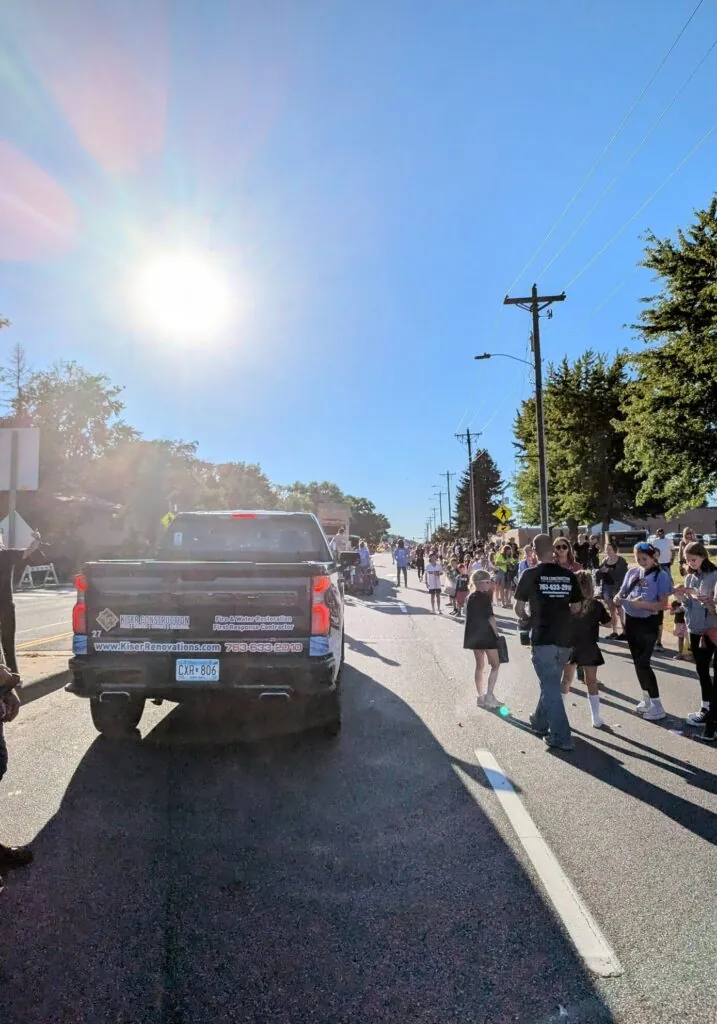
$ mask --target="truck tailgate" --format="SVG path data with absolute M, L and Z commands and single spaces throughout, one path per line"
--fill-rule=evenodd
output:
M 249 651 L 262 642 L 306 641 L 311 631 L 311 579 L 322 568 L 311 563 L 265 564 L 233 562 L 171 562 L 100 562 L 87 565 L 87 626 L 89 635 L 88 654 L 112 651 L 132 653 L 217 653 Z

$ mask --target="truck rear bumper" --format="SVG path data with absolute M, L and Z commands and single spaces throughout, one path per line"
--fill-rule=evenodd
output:
M 232 696 L 249 700 L 262 700 L 269 694 L 285 695 L 291 699 L 320 697 L 336 690 L 339 665 L 332 655 L 308 659 L 284 657 L 280 660 L 254 658 L 250 660 L 226 658 L 222 659 L 219 682 L 193 681 L 176 682 L 174 658 L 145 658 L 134 656 L 125 659 L 94 657 L 72 657 L 68 663 L 73 678 L 65 689 L 74 695 L 90 698 L 117 691 L 148 699 L 158 698 L 179 702 L 208 697 Z

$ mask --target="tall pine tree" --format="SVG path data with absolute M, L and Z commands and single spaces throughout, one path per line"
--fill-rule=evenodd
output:
M 495 531 L 497 521 L 492 514 L 500 506 L 505 484 L 494 460 L 487 450 L 481 449 L 473 456 L 473 473 L 477 531 L 478 535 L 484 538 Z M 471 528 L 470 515 L 470 475 L 466 468 L 457 489 L 455 512 L 459 536 L 470 537 Z
M 636 375 L 624 399 L 625 467 L 636 474 L 641 482 L 640 501 L 663 499 L 670 514 L 677 514 L 692 506 L 702 504 L 717 488 L 717 196 L 713 198 L 708 208 L 696 212 L 694 222 L 685 230 L 678 230 L 676 239 L 660 239 L 649 232 L 642 265 L 653 271 L 661 282 L 661 293 L 643 300 L 645 306 L 635 327 L 646 345 L 630 359 Z

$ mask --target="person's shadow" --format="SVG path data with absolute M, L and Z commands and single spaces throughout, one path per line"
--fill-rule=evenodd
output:
M 79 764 L 59 806 L 35 841 L 35 865 L 12 876 L 0 898 L 0 1018 L 8 1024 L 190 1022 L 362 1022 L 511 1021 L 522 1024 L 555 1019 L 558 1004 L 584 1007 L 585 1020 L 610 1022 L 614 1019 L 541 894 L 478 803 L 463 773 L 486 785 L 480 768 L 450 757 L 408 703 L 348 664 L 343 675 L 344 731 L 333 741 L 316 734 L 273 736 L 242 743 L 230 705 L 205 718 L 186 708 L 171 710 L 144 738 L 117 745 L 97 737 Z
M 635 747 L 636 751 L 625 751 L 617 744 L 610 742 L 610 738 L 619 738 L 610 730 L 596 731 L 589 735 L 573 728 L 575 750 L 566 757 L 567 763 L 638 800 L 642 801 L 657 809 L 683 827 L 711 843 L 717 843 L 717 817 L 711 811 L 671 793 L 631 772 L 623 759 L 615 755 L 620 754 L 625 758 L 633 757 L 679 776 L 698 788 L 710 792 L 717 792 L 717 779 L 708 773 L 621 735 L 619 739 Z M 528 722 L 512 717 L 502 719 L 521 731 L 533 732 Z

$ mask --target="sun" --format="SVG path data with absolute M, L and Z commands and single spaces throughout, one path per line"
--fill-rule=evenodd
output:
M 159 253 L 141 265 L 137 272 L 136 290 L 141 316 L 146 326 L 175 339 L 205 338 L 217 333 L 229 323 L 232 310 L 231 293 L 220 265 L 207 254 L 178 250 Z

